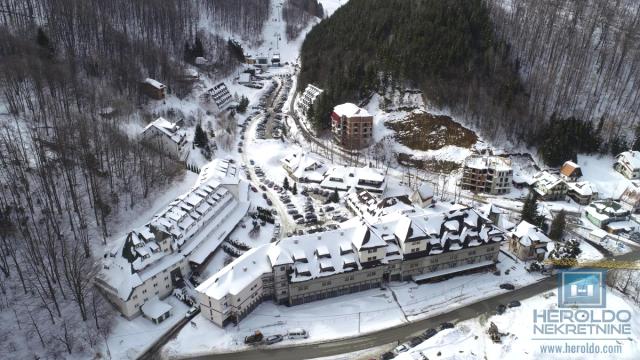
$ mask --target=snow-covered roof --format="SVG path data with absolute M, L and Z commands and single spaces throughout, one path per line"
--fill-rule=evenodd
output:
M 386 186 L 385 175 L 378 169 L 367 167 L 348 167 L 337 165 L 332 167 L 324 173 L 324 178 L 320 184 L 321 187 L 345 191 L 352 187 L 380 192 L 384 191 Z
M 190 191 L 180 196 L 170 203 L 168 207 L 156 214 L 151 221 L 139 229 L 129 232 L 105 261 L 104 268 L 99 275 L 99 284 L 122 299 L 127 300 L 135 287 L 157 274 L 189 257 L 197 262 L 202 261 L 216 249 L 246 213 L 248 209 L 248 203 L 238 201 L 228 189 L 214 177 L 195 187 Z
M 212 298 L 217 299 L 221 299 L 228 294 L 236 295 L 248 285 L 266 273 L 270 273 L 273 270 L 268 257 L 269 250 L 273 247 L 273 244 L 265 244 L 249 250 L 202 283 L 196 289 L 196 291 L 203 293 Z
M 616 157 L 619 162 L 623 162 L 627 164 L 633 169 L 640 169 L 640 151 L 635 151 L 631 150 L 633 151 L 627 151 L 623 152 L 616 156 Z
M 349 118 L 350 117 L 367 117 L 371 116 L 367 110 L 359 107 L 352 103 L 343 103 L 345 104 L 338 105 L 334 107 L 333 112 L 340 116 L 340 117 L 344 116 Z
M 157 89 L 164 89 L 166 86 L 158 81 L 151 78 L 146 78 L 143 82 Z
M 183 144 L 186 140 L 186 133 L 180 129 L 180 127 L 176 124 L 167 120 L 162 117 L 160 117 L 155 120 L 147 125 L 142 132 L 143 136 L 149 134 L 151 129 L 156 129 L 160 133 L 164 135 L 172 141 L 177 144 Z
M 604 200 L 602 201 L 595 201 L 590 204 L 585 208 L 585 212 L 589 214 L 592 217 L 601 221 L 606 220 L 612 217 L 622 217 L 626 216 L 630 214 L 630 209 L 629 209 L 618 202 L 609 200 Z
M 423 182 L 417 190 L 416 190 L 418 194 L 423 201 L 433 197 L 434 196 L 434 192 L 433 187 L 429 184 L 425 182 Z
M 534 180 L 536 188 L 539 192 L 544 192 L 541 190 L 547 189 L 551 189 L 564 181 L 558 176 L 547 171 L 542 171 L 534 176 Z
M 582 196 L 591 196 L 598 193 L 596 187 L 589 182 L 587 181 L 583 181 L 581 182 L 577 182 L 567 183 L 568 189 Z
M 239 176 L 240 172 L 236 163 L 226 159 L 215 159 L 202 167 L 196 182 L 196 186 L 206 182 L 213 178 L 221 184 L 239 184 Z
M 158 297 L 154 297 L 144 303 L 141 308 L 142 313 L 147 317 L 153 319 L 158 319 L 166 313 L 172 310 L 172 306 L 171 305 L 162 301 Z
M 216 299 L 220 299 L 229 294 L 237 294 L 258 278 L 269 272 L 276 266 L 291 266 L 293 271 L 290 275 L 290 282 L 300 282 L 363 268 L 355 251 L 374 248 L 385 248 L 385 256 L 379 260 L 383 263 L 403 258 L 399 248 L 399 243 L 413 239 L 429 237 L 430 255 L 490 243 L 498 242 L 504 240 L 504 233 L 495 227 L 484 217 L 471 208 L 459 205 L 437 207 L 430 212 L 412 216 L 398 214 L 394 217 L 372 224 L 358 219 L 347 227 L 320 233 L 300 235 L 282 239 L 276 242 L 263 245 L 248 251 L 201 284 L 196 290 Z M 449 224 L 446 230 L 443 223 Z
M 547 243 L 552 240 L 546 236 L 538 227 L 523 220 L 515 227 L 512 233 L 519 241 L 523 246 L 531 246 L 533 242 Z
M 465 159 L 464 166 L 468 168 L 479 169 L 492 169 L 503 172 L 512 170 L 511 163 L 510 159 L 503 157 L 498 156 L 478 155 L 471 155 Z
M 298 150 L 290 153 L 280 160 L 283 166 L 289 171 L 298 179 L 304 178 L 314 182 L 321 182 L 323 179 L 327 169 L 322 159 L 312 154 Z

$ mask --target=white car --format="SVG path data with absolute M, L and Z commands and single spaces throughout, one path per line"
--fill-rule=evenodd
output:
M 200 310 L 201 309 L 197 306 L 192 306 L 187 312 L 185 316 L 185 317 L 189 318 L 193 316 L 199 312 Z
M 395 354 L 399 354 L 407 351 L 411 348 L 406 344 L 402 344 L 393 349 L 393 351 Z

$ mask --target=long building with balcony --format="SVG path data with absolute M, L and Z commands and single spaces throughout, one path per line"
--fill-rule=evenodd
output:
M 126 318 L 130 319 L 140 314 L 143 307 L 146 303 L 169 296 L 174 288 L 182 286 L 184 280 L 193 269 L 204 263 L 207 259 L 229 235 L 247 212 L 249 207 L 247 183 L 239 180 L 236 174 L 231 174 L 229 163 L 217 159 L 202 171 L 195 188 L 177 198 L 145 225 L 126 234 L 111 251 L 106 254 L 102 269 L 96 278 L 96 284 L 106 297 Z
M 316 100 L 323 92 L 323 90 L 309 83 L 303 92 L 297 99 L 295 104 L 298 115 L 306 117 L 310 108 L 312 107 Z
M 196 290 L 203 315 L 217 325 L 222 327 L 230 323 L 238 323 L 263 301 L 270 300 L 278 304 L 296 305 L 379 287 L 389 281 L 412 280 L 418 283 L 440 279 L 462 272 L 477 271 L 495 266 L 501 244 L 506 234 L 474 209 L 458 205 L 439 205 L 411 216 L 396 213 L 385 216 L 374 223 L 367 222 L 362 218 L 355 218 L 336 230 L 286 238 L 273 243 L 262 245 L 247 252 L 202 283 Z
M 478 193 L 483 193 L 495 195 L 509 193 L 511 186 L 513 173 L 510 160 L 506 158 L 497 156 L 471 155 L 465 159 L 461 184 L 462 189 Z

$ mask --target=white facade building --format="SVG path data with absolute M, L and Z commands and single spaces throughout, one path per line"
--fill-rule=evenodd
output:
M 629 179 L 636 179 L 640 178 L 640 151 L 625 151 L 616 156 L 616 161 L 614 165 L 614 169 L 622 174 Z
M 324 178 L 320 184 L 322 188 L 331 190 L 346 191 L 352 188 L 359 190 L 366 190 L 375 193 L 383 193 L 386 187 L 386 176 L 380 170 L 369 167 L 347 167 L 338 165 L 332 167 L 324 174 Z
M 471 155 L 465 159 L 461 184 L 462 189 L 474 192 L 496 195 L 509 193 L 511 187 L 513 176 L 511 161 L 506 158 L 497 156 L 475 155 Z
M 175 123 L 169 121 L 161 117 L 160 117 L 145 127 L 141 135 L 143 139 L 165 152 L 178 159 L 183 160 L 186 155 L 188 147 L 188 141 L 186 137 L 186 133 Z
M 302 116 L 306 117 L 309 109 L 314 103 L 318 96 L 323 93 L 323 90 L 311 84 L 308 84 L 304 91 L 296 100 L 296 111 L 298 112 L 298 116 Z
M 504 233 L 473 209 L 459 205 L 450 205 L 419 212 L 411 216 L 395 213 L 384 216 L 373 224 L 361 219 L 353 219 L 343 229 L 287 238 L 251 249 L 196 288 L 201 309 L 201 314 L 219 326 L 238 322 L 265 299 L 281 304 L 295 305 L 378 287 L 389 281 L 410 280 L 421 282 L 446 277 L 459 272 L 476 271 L 494 266 L 498 256 L 500 244 L 505 238 Z
M 202 264 L 218 247 L 246 214 L 249 206 L 248 197 L 248 184 L 237 179 L 210 177 L 199 182 L 191 191 L 178 197 L 144 226 L 128 233 L 106 257 L 101 271 L 96 279 L 96 284 L 103 292 L 111 303 L 128 319 L 140 314 L 142 305 L 157 297 L 161 299 L 169 295 L 175 287 L 180 286 L 193 267 Z

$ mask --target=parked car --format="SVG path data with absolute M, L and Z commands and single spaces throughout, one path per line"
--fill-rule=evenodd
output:
M 266 203 L 270 206 L 274 205 L 272 204 L 274 203 L 270 200 L 272 199 L 266 199 Z
M 257 192 L 258 191 L 256 187 L 255 186 L 251 186 L 251 190 L 254 192 Z
M 310 336 L 306 330 L 298 328 L 299 329 L 292 329 L 287 332 L 287 338 L 290 339 L 298 339 L 302 338 L 306 339 Z
M 282 341 L 283 340 L 283 336 L 281 335 L 273 335 L 266 337 L 264 341 L 266 345 L 269 345 L 277 343 Z
M 395 356 L 395 354 L 393 352 L 389 351 L 384 353 L 380 356 L 380 360 L 389 360 L 394 358 Z
M 417 346 L 418 345 L 423 342 L 423 339 L 419 337 L 413 337 L 409 342 L 410 346 L 413 347 Z
M 194 306 L 192 306 L 187 312 L 185 316 L 185 317 L 189 318 L 195 315 L 200 312 L 200 308 L 196 305 Z
M 510 308 L 517 307 L 521 306 L 521 305 L 520 301 L 515 300 L 510 302 L 509 302 L 507 306 Z
M 433 328 L 430 328 L 428 329 L 422 333 L 422 337 L 426 340 L 436 335 L 437 334 L 437 330 Z
M 265 200 L 269 198 L 268 197 L 266 193 L 262 193 L 263 200 L 264 198 Z
M 405 343 L 400 345 L 395 348 L 394 348 L 393 352 L 396 354 L 399 354 L 407 351 L 411 348 L 408 346 L 409 345 Z
M 514 290 L 515 288 L 516 287 L 512 284 L 508 283 L 499 284 L 501 289 L 510 290 Z
M 292 217 L 295 221 L 296 220 L 303 218 L 303 215 L 298 213 L 299 214 L 293 214 Z
M 263 337 L 264 337 L 260 331 L 261 330 L 256 330 L 256 332 L 251 335 L 245 337 L 244 339 L 244 343 L 247 344 L 256 344 L 262 341 Z
M 506 310 L 506 306 L 503 304 L 499 304 L 496 308 L 496 312 L 498 315 L 502 315 Z
M 446 329 L 450 329 L 455 327 L 453 323 L 448 322 L 444 322 L 440 324 L 440 329 L 441 331 Z
M 249 160 L 250 164 L 251 165 L 255 165 L 255 161 L 251 159 Z
M 293 215 L 298 214 L 298 211 L 295 209 L 290 209 L 286 212 L 290 215 Z

